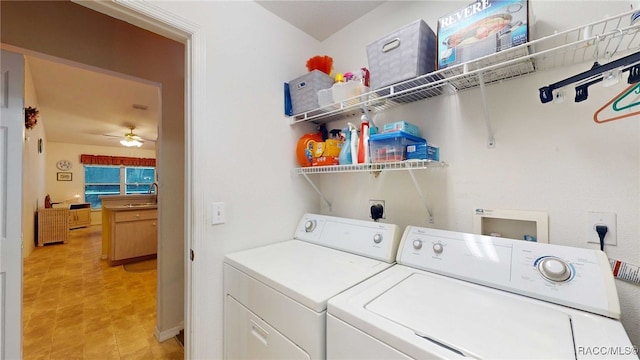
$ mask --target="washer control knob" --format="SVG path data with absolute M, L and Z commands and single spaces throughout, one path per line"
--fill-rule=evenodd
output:
M 541 260 L 538 265 L 538 271 L 546 278 L 554 282 L 562 282 L 568 280 L 571 276 L 571 270 L 568 264 L 564 260 L 557 258 L 553 257 L 549 257 Z
M 316 227 L 316 221 L 314 220 L 307 220 L 304 225 L 305 231 L 308 232 L 312 232 Z
M 441 254 L 443 251 L 443 247 L 441 243 L 434 243 L 432 249 L 433 247 L 433 251 L 437 254 Z
M 413 245 L 414 249 L 418 250 L 422 248 L 423 241 L 419 239 L 417 239 L 413 241 Z
M 376 244 L 380 243 L 381 241 L 382 243 L 383 238 L 382 234 L 378 233 L 374 235 L 373 239 Z

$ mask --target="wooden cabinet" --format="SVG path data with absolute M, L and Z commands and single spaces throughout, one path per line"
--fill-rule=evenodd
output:
M 157 209 L 150 209 L 110 211 L 111 229 L 110 233 L 108 258 L 110 266 L 117 265 L 146 259 L 155 257 L 157 253 Z
M 74 229 L 91 225 L 91 212 L 90 203 L 83 203 L 79 204 L 71 204 L 69 212 L 69 229 Z

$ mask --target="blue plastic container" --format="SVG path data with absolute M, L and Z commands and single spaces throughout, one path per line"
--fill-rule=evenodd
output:
M 398 131 L 396 132 L 386 133 L 371 135 L 369 141 L 371 162 L 375 163 L 388 162 L 393 162 L 406 160 L 406 149 L 407 145 L 418 144 L 426 144 L 426 140 L 402 131 Z

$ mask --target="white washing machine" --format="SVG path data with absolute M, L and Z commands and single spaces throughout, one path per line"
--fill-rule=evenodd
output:
M 620 321 L 620 309 L 613 277 L 605 254 L 599 251 L 408 226 L 405 230 L 398 252 L 397 265 L 338 295 L 328 302 L 327 331 L 327 359 L 376 358 L 453 359 L 471 358 L 484 359 L 616 359 L 637 358 L 637 348 L 633 347 Z
M 402 233 L 397 225 L 310 214 L 305 214 L 300 221 L 291 240 L 227 255 L 224 260 L 224 286 L 225 290 L 224 313 L 224 354 L 226 359 L 324 359 L 326 355 L 326 308 L 328 299 L 394 265 L 397 250 Z

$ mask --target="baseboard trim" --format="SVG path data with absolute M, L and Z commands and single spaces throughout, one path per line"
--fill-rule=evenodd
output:
M 154 333 L 155 336 L 158 341 L 161 342 L 165 341 L 179 334 L 180 331 L 184 329 L 184 322 L 181 322 L 178 326 L 162 331 L 160 331 L 156 326 Z

